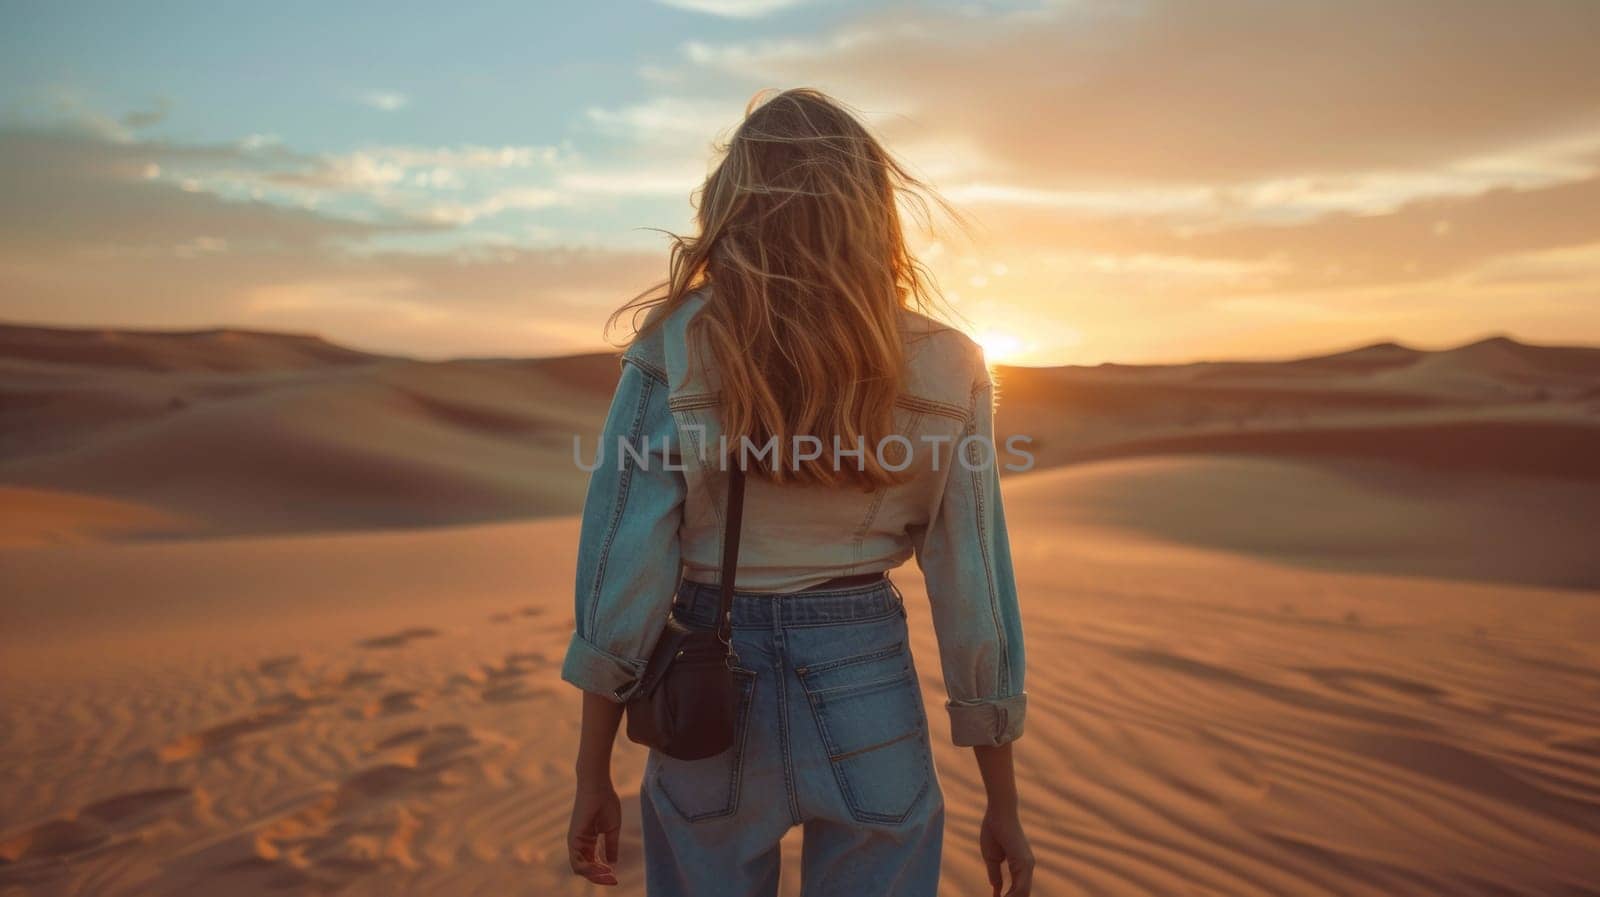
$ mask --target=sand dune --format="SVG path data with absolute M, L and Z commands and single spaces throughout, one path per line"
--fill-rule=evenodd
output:
M 86 495 L 4 487 L 0 487 L 0 532 L 7 535 L 0 543 L 10 547 L 26 547 L 178 533 L 194 529 L 194 523 L 144 506 Z
M 1445 466 L 1432 470 L 1360 460 L 1330 462 L 1319 457 L 1202 456 L 1142 457 L 1060 468 L 1023 477 L 1008 509 L 1044 526 L 1074 524 L 1108 528 L 1170 542 L 1247 554 L 1318 569 L 1363 571 L 1592 589 L 1600 580 L 1600 555 L 1593 548 L 1600 527 L 1600 483 L 1560 479 L 1471 474 Z
M 585 478 L 573 462 L 573 435 L 593 438 L 618 370 L 612 356 L 424 362 L 355 352 L 306 336 L 226 330 L 180 333 L 52 329 L 0 326 L 0 484 L 29 490 L 34 509 L 52 492 L 61 495 L 51 514 L 10 515 L 0 529 L 0 544 L 27 544 L 89 531 L 108 538 L 239 535 L 448 525 L 569 514 L 579 509 Z M 1137 457 L 1187 455 L 1344 465 L 1361 462 L 1501 481 L 1491 489 L 1522 504 L 1549 490 L 1539 479 L 1588 484 L 1600 479 L 1600 348 L 1534 346 L 1497 338 L 1432 353 L 1388 343 L 1307 359 L 1133 367 L 1001 368 L 1000 435 L 1025 434 L 1041 468 Z M 92 500 L 116 502 L 163 522 L 158 526 L 101 527 Z M 1495 535 L 1490 519 L 1483 526 L 1451 549 L 1462 554 Z M 1516 581 L 1600 586 L 1600 580 L 1562 576 Z M 1353 556 L 1354 569 L 1396 570 L 1392 563 L 1365 567 Z
M 616 362 L 607 355 L 541 361 L 487 360 L 429 363 L 355 353 L 305 338 L 257 334 L 137 334 L 128 338 L 141 352 L 131 360 L 122 351 L 103 351 L 99 333 L 81 333 L 82 344 L 51 363 L 41 360 L 75 331 L 45 331 L 49 339 L 23 340 L 24 327 L 0 333 L 0 482 L 72 496 L 93 496 L 145 506 L 186 520 L 185 535 L 422 526 L 569 513 L 580 504 L 584 482 L 572 462 L 572 435 L 596 430 L 616 375 Z M 211 355 L 237 344 L 244 359 L 228 368 Z M 42 536 L 24 529 L 0 533 L 0 542 L 36 541 Z
M 425 362 L 356 353 L 306 337 L 228 331 L 176 334 L 0 329 L 0 894 L 592 894 L 566 871 L 563 846 L 578 701 L 555 673 L 567 638 L 581 476 L 571 464 L 571 433 L 593 434 L 617 373 L 613 357 Z M 1600 895 L 1600 573 L 1592 536 L 1600 527 L 1600 352 L 1491 340 L 1437 353 L 1384 344 L 1306 360 L 1002 370 L 1001 432 L 1032 434 L 1041 469 L 1004 481 L 1030 650 L 1030 724 L 1017 756 L 1040 869 L 1039 895 Z M 974 842 L 982 788 L 936 712 L 930 720 L 950 816 L 943 894 L 987 893 Z M 628 814 L 619 894 L 641 894 L 636 794 L 643 753 L 624 744 L 617 759 Z M 902 572 L 929 704 L 943 699 L 921 583 Z M 798 894 L 798 842 L 786 842 L 785 895 Z
M 1597 479 L 1600 471 L 1590 460 L 1600 432 L 1600 349 L 1526 346 L 1501 338 L 1430 353 L 1386 343 L 1335 355 L 1279 362 L 1228 362 L 1148 367 L 1105 365 L 1095 368 L 1001 369 L 1000 430 L 1033 435 L 1044 466 L 1137 455 L 1210 453 L 1370 457 L 1429 467 L 1442 463 L 1494 472 Z
M 229 329 L 190 331 L 154 331 L 58 328 L 0 324 L 0 358 L 34 361 L 47 364 L 163 372 L 209 371 L 237 373 L 272 370 L 294 370 L 370 362 L 383 357 L 336 345 L 312 335 Z
M 0 554 L 14 588 L 1 635 L 0 894 L 160 893 L 589 894 L 565 869 L 562 848 L 577 700 L 555 676 L 568 625 L 575 524 L 558 520 L 396 533 L 57 547 Z M 1018 751 L 1044 895 L 1594 895 L 1600 808 L 1600 594 L 1310 571 L 1193 548 L 1062 518 L 1060 498 L 1117 492 L 1139 473 L 1100 465 L 1009 480 L 1029 644 L 1030 728 Z M 936 713 L 931 720 L 950 820 L 943 894 L 985 893 L 974 840 L 982 789 Z M 624 745 L 617 774 L 629 796 L 619 894 L 641 894 L 635 790 L 643 756 Z M 928 700 L 941 698 L 921 583 L 903 574 Z M 788 844 L 784 894 L 798 894 L 796 843 Z

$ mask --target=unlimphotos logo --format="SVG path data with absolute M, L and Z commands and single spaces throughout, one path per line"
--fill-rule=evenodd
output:
M 607 463 L 644 470 L 687 471 L 692 462 L 703 468 L 727 470 L 736 465 L 749 469 L 761 464 L 773 470 L 825 460 L 837 472 L 852 463 L 857 471 L 865 470 L 869 448 L 864 437 L 858 437 L 853 447 L 846 447 L 837 435 L 829 447 L 818 436 L 794 435 L 786 453 L 776 435 L 759 445 L 744 435 L 732 440 L 725 434 L 718 437 L 716 453 L 709 453 L 706 427 L 695 425 L 679 428 L 699 432 L 685 435 L 698 451 L 688 456 L 674 449 L 670 439 L 664 437 L 654 441 L 647 435 L 637 440 L 618 435 L 609 453 L 604 439 L 586 462 L 580 435 L 573 436 L 573 458 L 577 468 L 590 473 Z M 921 462 L 934 472 L 956 465 L 973 472 L 990 470 L 1001 461 L 1001 453 L 991 438 L 973 433 L 960 438 L 946 435 L 922 435 L 916 440 L 900 434 L 890 434 L 869 449 L 877 463 L 886 470 L 901 472 Z M 1005 440 L 1003 470 L 1022 473 L 1034 468 L 1035 457 L 1026 447 L 1034 442 L 1031 436 L 1016 433 Z

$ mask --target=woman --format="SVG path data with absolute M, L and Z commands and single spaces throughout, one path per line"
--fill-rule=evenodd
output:
M 640 791 L 647 891 L 653 897 L 740 897 L 778 893 L 780 838 L 794 825 L 804 826 L 803 877 L 806 895 L 933 895 L 937 890 L 944 810 L 899 592 L 884 575 L 914 554 L 926 577 L 955 744 L 972 747 L 988 796 L 979 845 L 997 896 L 1008 867 L 1011 896 L 1030 893 L 1033 859 L 1019 820 L 1010 746 L 1024 727 L 1023 644 L 992 440 L 993 387 L 981 353 L 967 337 L 918 313 L 930 296 L 924 273 L 906 249 L 896 203 L 921 188 L 847 111 L 818 91 L 791 89 L 751 108 L 701 190 L 697 237 L 674 240 L 669 281 L 618 311 L 648 312 L 627 351 L 585 503 L 577 574 L 576 623 L 562 675 L 585 692 L 569 848 L 574 872 L 600 884 L 614 884 L 622 815 L 609 760 L 622 713 L 669 612 L 693 626 L 713 626 L 730 464 L 749 468 L 733 613 L 739 728 L 733 747 L 710 759 L 683 762 L 652 751 Z

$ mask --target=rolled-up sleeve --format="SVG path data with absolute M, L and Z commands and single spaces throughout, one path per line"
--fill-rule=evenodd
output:
M 678 433 L 667 402 L 667 388 L 660 370 L 625 355 L 622 374 L 595 453 L 582 460 L 599 464 L 591 473 L 582 519 L 575 590 L 575 626 L 562 668 L 562 678 L 584 690 L 624 703 L 633 693 L 649 653 L 663 627 L 680 574 L 679 528 L 686 486 L 682 471 L 677 469 Z M 622 450 L 622 445 L 632 446 L 638 453 Z
M 1013 741 L 1022 734 L 1026 708 L 1023 637 L 1009 542 L 999 486 L 999 461 L 994 440 L 992 379 L 980 363 L 962 436 L 944 469 L 945 481 L 926 528 L 912 533 L 917 558 L 926 580 L 946 688 L 953 741 L 959 746 L 996 745 Z

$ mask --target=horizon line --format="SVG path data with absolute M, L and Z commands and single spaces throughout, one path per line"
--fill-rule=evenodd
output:
M 266 329 L 227 324 L 176 328 L 134 325 L 76 325 L 32 322 L 0 319 L 0 329 L 51 331 L 63 333 L 123 333 L 133 335 L 191 338 L 228 334 L 309 340 L 378 359 L 432 363 L 487 361 L 536 361 L 568 359 L 602 355 L 619 356 L 624 349 L 595 349 L 547 354 L 508 355 L 451 355 L 434 358 L 359 347 L 350 343 L 334 340 L 314 331 Z M 1424 353 L 1444 352 L 1497 341 L 1504 341 L 1531 348 L 1552 349 L 1600 349 L 1600 344 L 1534 342 L 1516 337 L 1510 331 L 1498 330 L 1461 341 L 1427 347 L 1388 336 L 1291 356 L 1266 357 L 1250 356 L 1223 357 L 1201 356 L 1180 360 L 1139 362 L 1102 361 L 1093 363 L 1038 363 L 993 362 L 990 367 L 1035 369 L 1092 368 L 1111 366 L 1148 368 L 1227 363 L 1285 363 L 1332 356 L 1382 347 L 1390 347 Z

